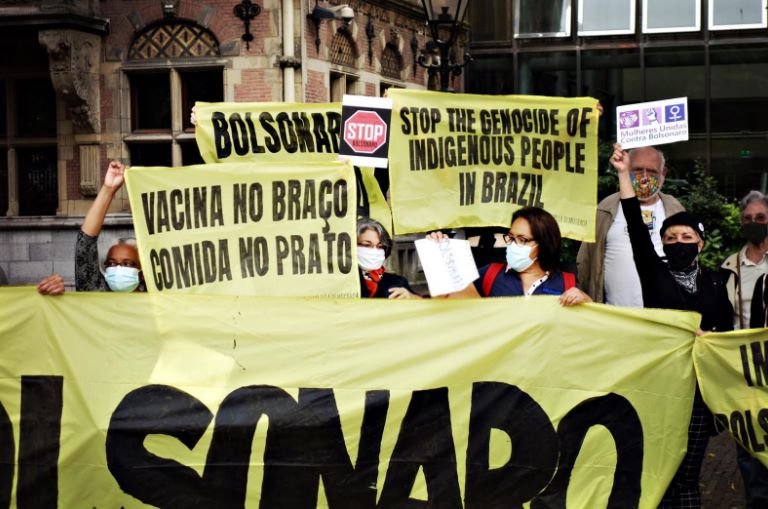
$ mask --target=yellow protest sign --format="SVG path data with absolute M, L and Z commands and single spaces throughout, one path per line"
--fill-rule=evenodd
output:
M 335 160 L 339 150 L 341 103 L 209 103 L 199 102 L 194 106 L 197 120 L 195 131 L 197 144 L 203 159 L 206 163 L 223 162 L 247 162 L 256 159 L 271 161 L 324 161 Z
M 31 499 L 47 507 L 254 507 L 359 508 L 424 506 L 454 508 L 525 507 L 607 507 L 656 508 L 684 453 L 694 388 L 691 352 L 697 316 L 689 313 L 620 309 L 596 304 L 562 309 L 554 297 L 506 298 L 479 300 L 340 300 L 160 294 L 77 293 L 55 298 L 40 296 L 31 288 L 0 289 L 0 454 L 0 499 L 22 506 Z
M 564 98 L 533 96 L 489 96 L 390 89 L 389 96 L 393 101 L 389 159 L 392 191 L 391 196 L 395 229 L 399 234 L 455 227 L 482 226 L 509 226 L 513 211 L 527 205 L 545 208 L 558 220 L 563 236 L 593 242 L 597 194 L 597 100 L 590 98 Z
M 285 296 L 359 296 L 359 282 L 356 267 L 355 209 L 356 191 L 353 168 L 346 163 L 326 162 L 299 165 L 295 163 L 202 165 L 179 168 L 129 168 L 126 179 L 145 282 L 148 291 Z
M 361 167 L 357 170 L 358 194 L 358 215 L 362 217 L 369 217 L 374 219 L 383 225 L 390 234 L 393 232 L 392 215 L 386 198 L 376 177 L 374 168 Z
M 714 334 L 708 334 L 697 339 L 694 348 L 694 360 L 703 399 L 712 412 L 720 428 L 728 430 L 741 445 L 768 467 L 768 366 L 768 329 L 753 329 L 749 330 Z

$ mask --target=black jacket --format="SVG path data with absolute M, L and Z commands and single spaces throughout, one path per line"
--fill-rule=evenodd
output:
M 623 211 L 626 219 L 635 262 L 641 283 L 644 307 L 649 308 L 660 308 L 695 311 L 702 315 L 701 329 L 707 331 L 727 331 L 733 329 L 732 316 L 733 310 L 727 295 L 723 274 L 702 269 L 697 280 L 697 293 L 689 294 L 678 285 L 665 263 L 656 252 L 646 225 L 642 219 L 639 201 L 635 198 L 621 200 Z
M 413 293 L 415 293 L 410 287 L 406 278 L 392 273 L 384 272 L 381 280 L 379 281 L 377 290 L 374 295 L 370 295 L 367 286 L 366 287 L 362 272 L 359 272 L 360 290 L 361 297 L 366 298 L 389 298 L 389 289 L 402 287 Z

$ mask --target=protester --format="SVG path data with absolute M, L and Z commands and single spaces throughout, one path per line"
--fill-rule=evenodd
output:
M 75 285 L 77 291 L 109 291 L 120 292 L 145 291 L 137 247 L 126 241 L 121 241 L 109 248 L 104 264 L 105 270 L 103 276 L 100 270 L 97 242 L 106 214 L 114 196 L 124 183 L 125 165 L 112 160 L 107 170 L 102 187 L 89 210 L 76 240 L 75 257 Z
M 640 278 L 643 302 L 646 308 L 663 308 L 696 311 L 702 315 L 700 328 L 704 331 L 720 331 L 731 330 L 733 326 L 732 311 L 723 282 L 717 274 L 701 268 L 698 263 L 698 256 L 704 245 L 704 229 L 700 222 L 692 215 L 686 212 L 679 212 L 666 218 L 660 230 L 666 261 L 658 255 L 651 239 L 650 232 L 642 216 L 642 210 L 633 185 L 630 156 L 616 143 L 610 162 L 617 171 L 619 179 L 621 204 L 625 216 L 635 265 Z M 700 508 L 699 475 L 709 436 L 714 431 L 713 417 L 705 405 L 697 386 L 695 393 L 691 420 L 689 426 L 687 452 L 663 498 L 660 508 Z
M 384 265 L 386 258 L 390 255 L 392 248 L 392 240 L 388 233 L 381 223 L 370 218 L 360 218 L 357 224 L 357 254 L 360 273 L 360 280 L 361 296 L 365 298 L 387 298 L 391 299 L 420 298 L 410 287 L 406 278 L 386 271 Z
M 40 281 L 37 286 L 38 292 L 42 295 L 62 295 L 65 291 L 64 279 L 59 274 L 55 273 Z
M 627 231 L 627 222 L 619 203 L 619 193 L 614 193 L 601 201 L 598 205 L 596 217 L 596 243 L 582 243 L 577 258 L 579 287 L 584 289 L 594 301 L 623 306 L 643 307 L 643 303 L 639 277 L 632 261 L 632 252 Z M 629 152 L 630 179 L 641 206 L 643 220 L 651 234 L 651 238 L 658 255 L 663 255 L 659 229 L 665 218 L 683 210 L 683 206 L 674 198 L 661 192 L 667 171 L 663 154 L 653 147 L 641 147 Z
M 740 251 L 729 256 L 721 266 L 728 276 L 727 285 L 728 296 L 734 311 L 734 329 L 744 329 L 750 326 L 752 299 L 757 280 L 768 271 L 768 257 L 765 252 L 768 248 L 768 199 L 761 191 L 752 190 L 741 200 L 740 212 L 743 237 L 748 241 Z M 737 443 L 737 459 L 743 480 L 747 509 L 768 507 L 768 469 Z
M 561 247 L 561 236 L 559 227 L 553 216 L 541 208 L 533 207 L 526 207 L 516 211 L 513 215 L 509 232 L 503 236 L 506 246 L 506 263 L 493 263 L 480 269 L 480 277 L 472 284 L 460 291 L 448 295 L 448 297 L 490 297 L 536 295 L 559 295 L 561 305 L 573 305 L 591 301 L 588 295 L 575 287 L 575 275 L 559 271 Z M 427 237 L 440 242 L 448 237 L 440 232 L 433 232 Z

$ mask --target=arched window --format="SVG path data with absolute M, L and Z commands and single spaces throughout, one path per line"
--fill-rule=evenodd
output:
M 128 56 L 129 60 L 158 59 L 158 58 L 169 59 L 204 57 L 215 57 L 220 55 L 218 42 L 211 32 L 193 23 L 182 20 L 173 21 L 150 25 L 137 34 L 131 46 Z
M 339 31 L 333 37 L 330 50 L 330 60 L 332 63 L 349 67 L 356 67 L 356 61 L 358 57 L 356 46 L 351 36 L 343 31 Z
M 396 47 L 392 44 L 388 43 L 382 52 L 381 59 L 381 74 L 385 77 L 399 80 L 402 79 L 401 73 L 403 66 L 403 59 Z
M 170 19 L 149 25 L 136 34 L 128 53 L 128 61 L 123 67 L 130 90 L 131 107 L 130 111 L 131 131 L 124 139 L 129 149 L 131 164 L 146 166 L 174 166 L 203 163 L 194 139 L 194 129 L 190 121 L 191 110 L 196 101 L 217 102 L 224 100 L 224 72 L 217 38 L 208 30 L 188 20 Z

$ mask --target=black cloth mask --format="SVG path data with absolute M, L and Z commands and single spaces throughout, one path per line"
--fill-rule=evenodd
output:
M 743 237 L 750 243 L 754 245 L 758 245 L 762 243 L 764 239 L 768 236 L 768 224 L 749 222 L 751 223 L 746 223 L 741 226 Z
M 698 243 L 688 243 L 678 242 L 676 243 L 664 244 L 663 250 L 667 258 L 668 266 L 670 270 L 679 271 L 687 268 L 692 265 L 698 254 Z

